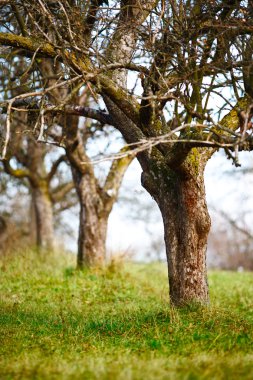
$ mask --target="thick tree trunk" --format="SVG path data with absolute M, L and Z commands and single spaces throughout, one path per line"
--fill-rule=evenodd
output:
M 159 185 L 156 181 L 156 186 L 153 186 L 154 180 L 150 174 L 144 173 L 142 178 L 143 185 L 155 199 L 161 211 L 164 223 L 164 234 L 168 266 L 170 293 L 170 297 L 171 301 L 175 306 L 179 306 L 195 302 L 204 304 L 209 302 L 206 267 L 206 257 L 207 239 L 210 227 L 210 220 L 205 199 L 205 190 L 204 186 L 203 171 L 196 176 L 169 171 L 159 174 Z
M 32 201 L 34 205 L 34 210 L 36 230 L 36 245 L 40 248 L 48 250 L 51 250 L 55 248 L 54 234 L 53 213 L 52 203 L 47 189 L 44 185 L 40 187 L 32 187 Z

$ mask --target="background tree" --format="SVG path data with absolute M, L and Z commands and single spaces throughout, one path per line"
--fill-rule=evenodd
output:
M 11 148 L 2 163 L 2 170 L 13 177 L 22 180 L 26 179 L 28 181 L 22 183 L 29 185 L 29 192 L 31 196 L 31 209 L 27 207 L 28 216 L 31 212 L 32 219 L 30 225 L 30 232 L 34 231 L 35 241 L 37 247 L 49 250 L 55 248 L 54 233 L 53 204 L 62 200 L 73 188 L 73 184 L 71 180 L 66 180 L 53 186 L 52 183 L 56 177 L 59 166 L 66 160 L 65 154 L 59 155 L 60 152 L 53 151 L 52 146 L 43 144 L 38 144 L 36 139 L 41 138 L 35 129 L 33 134 L 28 132 L 34 127 L 35 119 L 31 109 L 30 113 L 24 112 L 12 115 L 12 128 L 16 131 L 12 136 L 12 141 Z M 7 62 L 12 68 L 13 72 L 6 76 L 6 66 L 1 66 L 1 79 L 5 97 L 14 97 L 24 93 L 31 87 L 35 90 L 41 86 L 37 71 L 32 70 L 23 58 L 16 60 L 12 57 Z M 2 119 L 0 128 L 3 130 L 4 126 L 4 120 Z
M 57 186 L 52 186 L 52 182 L 56 176 L 57 167 L 64 161 L 65 157 L 64 155 L 58 157 L 53 163 L 50 170 L 46 170 L 45 157 L 48 151 L 45 146 L 39 145 L 30 137 L 26 139 L 27 145 L 27 151 L 14 145 L 16 153 L 11 155 L 11 160 L 9 159 L 4 161 L 4 168 L 5 172 L 17 179 L 27 179 L 31 198 L 31 208 L 27 207 L 28 214 L 31 214 L 31 231 L 34 231 L 36 246 L 43 249 L 50 250 L 55 248 L 54 220 L 53 209 L 53 205 L 58 202 L 61 202 L 66 195 L 73 189 L 73 185 L 72 181 L 59 183 Z M 17 164 L 16 168 L 9 162 L 16 162 Z
M 28 101 L 19 102 L 20 106 L 28 107 L 30 112 L 12 115 L 17 124 L 12 123 L 12 128 L 15 132 L 12 137 L 12 145 L 3 161 L 4 168 L 7 173 L 17 178 L 28 178 L 30 184 L 35 213 L 35 219 L 37 227 L 37 245 L 50 249 L 54 247 L 53 215 L 53 203 L 59 202 L 74 185 L 76 189 L 80 205 L 79 231 L 77 263 L 79 268 L 94 265 L 103 265 L 106 255 L 106 242 L 108 219 L 114 203 L 117 199 L 118 191 L 125 172 L 132 160 L 132 156 L 125 156 L 113 162 L 107 176 L 101 181 L 97 178 L 91 161 L 87 153 L 87 142 L 99 135 L 104 138 L 107 132 L 103 133 L 103 125 L 99 123 L 91 123 L 85 120 L 80 128 L 78 116 L 82 114 L 82 108 L 89 100 L 91 93 L 89 86 L 85 86 L 82 81 L 75 81 L 74 86 L 58 86 L 58 82 L 63 73 L 61 65 L 53 60 L 34 57 L 32 64 L 22 58 L 11 57 L 7 61 L 12 68 L 12 75 L 7 71 L 7 75 L 2 75 L 2 84 L 7 98 L 16 98 L 21 94 L 25 94 L 30 89 L 41 91 L 46 90 L 46 100 L 57 105 L 61 109 L 74 100 L 81 108 L 70 107 L 65 115 L 57 115 L 57 111 L 52 113 L 53 117 L 35 114 L 38 108 L 36 103 Z M 57 188 L 49 188 L 61 162 L 66 161 L 67 156 L 72 171 L 73 183 L 60 183 Z M 44 137 L 46 137 L 49 144 L 58 144 L 66 149 L 66 157 L 62 155 L 53 161 L 51 169 L 48 173 L 45 163 L 45 156 L 47 152 L 52 159 L 52 150 L 50 146 L 46 147 Z M 12 167 L 10 163 L 14 156 L 18 165 L 17 171 Z M 18 9 L 15 7 L 14 21 L 17 17 Z M 104 117 L 99 119 L 100 123 L 108 120 Z M 58 132 L 59 126 L 63 133 L 59 136 Z M 27 170 L 21 170 L 22 165 Z M 52 30 L 49 35 L 54 35 Z
M 252 199 L 251 195 L 252 179 L 252 157 L 250 153 L 246 152 L 240 155 L 241 168 L 233 169 L 228 161 L 223 162 L 221 153 L 217 158 L 216 162 L 210 163 L 209 170 L 211 168 L 212 180 L 215 184 L 217 190 L 216 194 L 209 190 L 208 200 L 212 220 L 216 223 L 212 223 L 212 229 L 209 238 L 208 248 L 209 254 L 208 263 L 213 267 L 234 270 L 252 270 L 253 257 L 252 250 L 253 235 L 252 230 Z M 207 188 L 211 185 L 207 183 Z
M 49 204 L 53 216 L 52 221 L 53 241 L 49 241 L 49 237 L 45 233 L 45 224 L 43 219 L 39 224 L 41 217 L 45 211 L 41 212 L 35 209 L 36 204 L 32 195 L 33 190 L 27 177 L 22 178 L 18 178 L 5 173 L 0 162 L 0 205 L 2 225 L 0 243 L 0 254 L 8 254 L 12 252 L 19 252 L 24 248 L 35 248 L 39 251 L 48 251 L 53 249 L 66 251 L 68 240 L 73 239 L 73 227 L 68 219 L 75 211 L 74 207 L 77 203 L 77 199 L 69 171 L 66 165 L 61 165 L 48 187 Z M 27 169 L 18 165 L 20 172 Z M 12 168 L 14 175 L 17 169 Z M 14 166 L 16 160 L 12 159 Z M 70 185 L 73 190 L 68 190 Z M 48 227 L 48 220 L 46 223 Z
M 1 26 L 0 41 L 4 46 L 21 49 L 15 54 L 38 55 L 53 59 L 62 66 L 61 82 L 56 86 L 66 86 L 80 80 L 90 88 L 95 97 L 101 97 L 106 105 L 108 113 L 90 108 L 75 109 L 79 114 L 113 126 L 119 130 L 135 152 L 142 168 L 142 184 L 156 201 L 163 216 L 165 241 L 168 264 L 171 301 L 177 306 L 194 301 L 206 303 L 209 299 L 206 277 L 206 250 L 207 238 L 210 227 L 210 219 L 206 205 L 203 175 L 207 161 L 219 147 L 223 147 L 235 165 L 239 164 L 238 151 L 252 148 L 252 138 L 248 131 L 251 127 L 252 109 L 251 100 L 252 92 L 252 1 L 213 1 L 209 3 L 198 1 L 158 1 L 126 0 L 111 2 L 107 6 L 96 1 L 85 2 L 61 1 L 51 2 L 41 0 L 37 2 L 18 2 L 15 11 L 8 6 L 2 8 L 11 17 L 14 12 L 21 33 L 11 33 L 6 25 Z M 24 98 L 20 97 L 8 102 L 6 136 L 3 146 L 3 159 L 7 148 L 11 108 L 14 102 Z M 41 107 L 42 113 L 60 111 L 67 114 L 71 107 L 58 108 L 56 103 L 54 107 Z M 232 101 L 228 100 L 228 90 L 233 92 Z M 129 72 L 133 80 L 127 83 Z M 214 102 L 219 96 L 223 101 Z M 27 22 L 19 21 L 18 15 Z
M 26 187 L 20 180 L 18 184 L 17 181 L 4 173 L 0 171 L 0 208 L 1 212 L 0 219 L 0 255 L 8 254 L 17 248 L 21 249 L 27 247 L 30 242 L 29 219 L 30 215 L 27 211 L 27 204 L 29 204 L 29 195 Z
M 47 133 L 62 145 L 65 149 L 67 158 L 71 168 L 73 181 L 79 201 L 80 207 L 77 264 L 78 268 L 100 265 L 104 264 L 106 256 L 106 243 L 108 220 L 110 214 L 113 206 L 117 199 L 119 190 L 124 174 L 133 158 L 132 156 L 124 156 L 114 161 L 102 181 L 97 178 L 92 161 L 89 157 L 87 150 L 87 146 L 90 140 L 96 140 L 99 138 L 106 138 L 107 130 L 103 131 L 107 118 L 102 112 L 93 111 L 94 118 L 98 115 L 98 122 L 90 123 L 86 118 L 82 123 L 78 117 L 86 111 L 93 95 L 89 85 L 84 86 L 83 81 L 77 80 L 74 86 L 70 87 L 57 86 L 57 80 L 62 74 L 61 66 L 55 64 L 53 60 L 42 59 L 39 65 L 45 88 L 49 87 L 51 90 L 47 92 L 47 97 L 53 104 L 57 104 L 60 110 L 65 109 L 65 114 L 54 117 L 53 122 L 62 128 L 62 132 L 61 136 L 57 138 L 52 130 Z M 50 120 L 48 120 L 47 129 L 50 124 Z M 93 102 L 97 102 L 96 97 Z M 74 102 L 74 106 L 69 105 Z

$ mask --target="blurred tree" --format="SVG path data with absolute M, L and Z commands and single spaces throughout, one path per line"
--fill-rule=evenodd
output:
M 212 268 L 217 268 L 229 270 L 236 270 L 240 271 L 247 270 L 253 270 L 253 256 L 252 252 L 253 244 L 253 237 L 250 226 L 241 227 L 241 220 L 239 223 L 231 218 L 231 217 L 218 211 L 215 217 L 216 221 L 215 228 L 212 229 L 209 237 L 209 241 L 208 245 L 210 254 L 209 265 Z
M 0 167 L 0 208 L 1 212 L 0 219 L 0 255 L 8 254 L 17 247 L 21 249 L 28 246 L 30 242 L 29 225 L 29 215 L 27 212 L 27 202 L 29 205 L 29 195 L 26 186 L 20 181 L 17 187 L 17 181 L 7 175 L 1 171 L 1 164 Z
M 5 57 L 9 54 L 32 57 L 31 64 L 39 55 L 52 60 L 61 68 L 61 74 L 54 87 L 70 87 L 77 82 L 88 88 L 96 102 L 103 100 L 108 111 L 75 105 L 67 98 L 61 106 L 56 100 L 51 105 L 46 102 L 45 96 L 49 90 L 37 95 L 44 96 L 44 102 L 39 103 L 41 119 L 45 113 L 75 114 L 97 120 L 101 123 L 111 125 L 118 129 L 137 156 L 142 168 L 142 184 L 156 201 L 162 214 L 169 273 L 170 294 L 173 304 L 180 305 L 194 301 L 205 303 L 209 301 L 206 277 L 206 247 L 210 221 L 205 199 L 203 175 L 207 161 L 218 148 L 223 148 L 235 165 L 239 165 L 238 151 L 245 149 L 252 150 L 251 123 L 253 111 L 252 99 L 253 93 L 252 38 L 253 8 L 252 0 L 179 1 L 133 0 L 110 1 L 108 6 L 95 0 L 89 2 L 64 0 L 52 2 L 41 0 L 16 2 L 16 7 L 4 5 L 1 11 L 6 21 L 1 24 L 0 42 L 4 47 Z M 8 146 L 12 106 L 19 107 L 24 97 L 20 95 L 8 102 L 6 129 L 2 155 L 4 160 Z M 85 183 L 84 179 L 91 173 L 87 160 L 77 149 L 75 155 L 79 157 L 79 183 Z M 65 133 L 66 147 L 74 151 L 80 144 L 79 135 L 66 126 Z M 15 18 L 17 27 L 15 32 L 8 27 L 9 20 Z M 86 193 L 84 184 L 79 197 Z
M 25 112 L 12 116 L 12 126 L 15 132 L 12 136 L 12 143 L 7 155 L 0 165 L 0 170 L 17 179 L 23 180 L 21 182 L 29 187 L 29 193 L 31 197 L 31 208 L 27 205 L 27 213 L 30 217 L 31 221 L 30 226 L 30 235 L 38 248 L 50 250 L 55 248 L 53 211 L 53 204 L 62 201 L 64 197 L 66 202 L 67 195 L 74 186 L 71 179 L 58 181 L 57 186 L 52 186 L 52 183 L 57 176 L 57 172 L 61 163 L 66 162 L 66 157 L 64 154 L 60 155 L 53 151 L 52 146 L 43 144 L 38 144 L 35 133 L 29 133 L 29 128 L 34 127 L 34 115 L 31 110 L 29 113 Z M 22 58 L 13 62 L 13 58 L 6 62 L 13 68 L 10 78 L 5 76 L 6 70 L 5 66 L 0 67 L 2 87 L 5 88 L 5 96 L 14 97 L 24 93 L 29 86 L 35 89 L 40 85 L 35 72 L 30 68 L 26 61 Z M 4 130 L 4 121 L 2 117 L 1 122 L 0 130 Z
M 3 254 L 29 247 L 36 247 L 40 250 L 44 250 L 64 248 L 67 238 L 71 238 L 73 233 L 67 219 L 63 217 L 64 210 L 71 210 L 77 203 L 77 199 L 71 177 L 68 182 L 67 179 L 71 176 L 66 173 L 66 167 L 59 169 L 48 186 L 49 207 L 51 218 L 47 220 L 46 227 L 50 226 L 50 231 L 53 231 L 53 239 L 49 241 L 44 221 L 40 219 L 44 214 L 46 210 L 38 208 L 38 197 L 34 197 L 33 193 L 39 191 L 32 186 L 28 177 L 20 178 L 15 177 L 15 168 L 13 176 L 5 173 L 3 166 L 0 162 L 0 202 L 1 218 L 4 228 L 0 229 L 0 253 Z M 26 170 L 25 166 L 18 164 L 19 170 Z M 64 234 L 64 239 L 55 236 Z M 14 156 L 11 161 L 16 162 Z M 39 203 L 43 205 L 43 200 Z
M 62 200 L 73 187 L 72 181 L 63 183 L 59 183 L 58 187 L 52 187 L 51 183 L 54 178 L 58 167 L 65 159 L 64 154 L 53 161 L 51 168 L 48 171 L 45 162 L 45 157 L 49 151 L 45 146 L 37 144 L 31 136 L 25 138 L 21 132 L 22 142 L 22 147 L 18 141 L 19 146 L 12 144 L 13 152 L 9 151 L 8 157 L 3 162 L 3 167 L 6 173 L 18 179 L 27 178 L 32 202 L 32 211 L 27 207 L 28 215 L 31 211 L 32 222 L 30 227 L 36 237 L 36 247 L 50 250 L 55 248 L 53 209 L 53 204 Z M 16 168 L 10 163 L 15 163 Z
M 51 115 L 36 115 L 38 108 L 37 103 L 25 100 L 14 104 L 23 107 L 28 107 L 29 111 L 18 116 L 14 111 L 12 118 L 12 126 L 15 131 L 12 135 L 11 146 L 3 162 L 4 171 L 16 178 L 28 178 L 34 207 L 34 226 L 37 226 L 37 245 L 50 249 L 54 247 L 53 213 L 53 204 L 61 201 L 68 191 L 75 185 L 80 205 L 79 232 L 77 262 L 78 267 L 97 265 L 103 265 L 106 257 L 106 242 L 108 219 L 114 203 L 115 203 L 123 176 L 133 158 L 132 156 L 125 156 L 113 162 L 110 169 L 104 179 L 104 184 L 97 178 L 91 161 L 87 153 L 87 144 L 89 140 L 99 134 L 101 138 L 105 138 L 106 132 L 102 133 L 103 125 L 89 122 L 85 120 L 83 128 L 79 128 L 79 117 L 85 104 L 89 102 L 90 94 L 89 86 L 85 87 L 82 82 L 70 87 L 56 86 L 62 74 L 62 66 L 53 60 L 41 58 L 34 60 L 33 67 L 22 57 L 18 59 L 11 57 L 7 62 L 12 68 L 12 74 L 2 75 L 2 85 L 8 98 L 16 98 L 21 94 L 27 93 L 28 89 L 35 91 L 48 88 L 46 100 L 61 107 L 66 103 L 74 100 L 80 107 L 71 107 L 64 115 L 54 108 Z M 66 156 L 71 167 L 73 183 L 59 183 L 57 188 L 51 188 L 51 184 L 62 161 L 66 161 Z M 46 142 L 59 145 L 65 148 L 66 153 L 53 161 L 50 171 L 45 164 L 46 155 L 52 158 L 52 147 L 45 145 L 44 137 L 49 137 Z M 17 165 L 16 170 L 11 165 L 11 161 L 14 157 Z M 62 128 L 62 132 L 59 136 L 58 127 Z M 106 122 L 106 118 L 98 121 Z

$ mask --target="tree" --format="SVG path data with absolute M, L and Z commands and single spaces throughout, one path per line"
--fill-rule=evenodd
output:
M 30 135 L 29 140 L 30 142 L 29 147 L 33 146 L 34 150 L 30 150 L 28 155 L 23 145 L 23 154 L 31 157 L 20 163 L 17 159 L 21 153 L 16 149 L 17 154 L 13 155 L 6 168 L 8 175 L 4 169 L 4 165 L 0 165 L 0 205 L 2 220 L 2 239 L 2 244 L 0 244 L 0 251 L 4 253 L 23 248 L 31 247 L 36 248 L 40 252 L 47 252 L 64 247 L 65 237 L 60 239 L 56 238 L 56 234 L 65 235 L 71 235 L 71 230 L 68 226 L 68 221 L 63 216 L 63 212 L 70 209 L 77 204 L 77 199 L 69 168 L 64 164 L 59 167 L 59 160 L 62 164 L 64 156 L 60 156 L 50 150 L 43 145 L 39 145 L 32 140 Z M 57 171 L 53 174 L 52 169 L 58 166 Z M 45 155 L 40 155 L 43 151 Z
M 88 87 L 96 100 L 102 99 L 108 111 L 70 105 L 59 107 L 57 103 L 40 107 L 45 112 L 76 113 L 113 126 L 120 131 L 132 150 L 136 153 L 142 169 L 142 184 L 156 201 L 163 217 L 171 300 L 176 306 L 194 301 L 205 303 L 209 302 L 205 257 L 208 233 L 210 228 L 210 219 L 206 205 L 203 175 L 207 161 L 218 148 L 224 148 L 228 157 L 232 159 L 235 165 L 239 164 L 238 151 L 252 148 L 252 138 L 248 131 L 251 126 L 253 86 L 252 51 L 252 1 L 226 0 L 216 0 L 207 3 L 202 1 L 176 1 L 132 0 L 110 1 L 108 5 L 96 0 L 87 2 L 70 0 L 54 1 L 39 0 L 38 2 L 30 1 L 16 2 L 16 7 L 5 5 L 2 9 L 10 18 L 15 16 L 20 32 L 12 33 L 2 24 L 0 42 L 3 46 L 19 49 L 14 54 L 21 54 L 32 57 L 41 56 L 52 59 L 60 64 L 62 69 L 61 82 L 57 86 L 68 86 L 80 80 Z M 9 120 L 7 111 L 6 137 L 3 146 L 3 154 L 7 149 Z M 21 97 L 9 101 L 9 114 L 15 101 L 25 99 Z
M 77 261 L 77 265 L 80 269 L 87 267 L 101 265 L 105 264 L 106 254 L 106 243 L 108 220 L 113 206 L 117 199 L 119 189 L 124 175 L 134 156 L 125 156 L 113 161 L 103 183 L 97 178 L 95 172 L 92 161 L 89 157 L 87 151 L 87 145 L 90 140 L 95 140 L 97 133 L 104 129 L 102 124 L 107 122 L 106 115 L 103 119 L 102 112 L 97 120 L 101 123 L 98 124 L 85 121 L 83 127 L 79 128 L 80 121 L 77 116 L 82 115 L 83 110 L 87 109 L 86 104 L 89 104 L 90 98 L 90 91 L 89 86 L 83 86 L 83 81 L 77 81 L 75 87 L 65 88 L 57 86 L 57 79 L 63 74 L 60 66 L 55 64 L 52 59 L 42 60 L 39 65 L 43 81 L 52 89 L 46 93 L 50 101 L 61 108 L 64 106 L 66 114 L 58 116 L 51 124 L 56 122 L 62 129 L 62 135 L 57 138 L 51 130 L 48 134 L 61 144 L 64 139 L 64 148 L 71 168 L 73 181 L 76 190 L 80 205 L 79 228 Z M 66 109 L 68 101 L 74 101 L 76 106 Z M 50 120 L 47 120 L 47 127 L 50 125 Z M 96 111 L 92 112 L 96 115 Z
M 231 167 L 230 162 L 222 162 L 222 168 L 217 171 L 221 162 L 221 154 L 217 161 L 210 163 L 209 172 L 212 166 L 213 174 L 212 179 L 216 184 L 218 177 L 220 183 L 216 186 L 224 191 L 218 190 L 215 196 L 219 198 L 216 202 L 212 201 L 212 193 L 210 193 L 209 208 L 214 225 L 209 235 L 208 250 L 209 255 L 208 260 L 211 265 L 224 269 L 235 270 L 252 270 L 253 257 L 252 250 L 253 235 L 252 230 L 252 195 L 251 191 L 252 179 L 252 155 L 246 151 L 240 156 L 240 160 L 242 167 L 236 170 Z
M 31 209 L 27 208 L 28 215 L 31 210 L 31 219 L 30 232 L 34 231 L 36 246 L 40 249 L 51 250 L 55 249 L 54 222 L 53 205 L 62 201 L 73 188 L 72 181 L 61 182 L 56 186 L 52 186 L 52 182 L 56 176 L 59 165 L 66 160 L 66 155 L 59 155 L 53 162 L 48 171 L 45 160 L 46 156 L 48 156 L 49 150 L 45 145 L 40 145 L 30 136 L 26 136 L 21 133 L 19 136 L 24 140 L 17 142 L 23 146 L 18 146 L 12 143 L 12 154 L 8 153 L 8 159 L 3 161 L 3 167 L 6 173 L 17 179 L 27 179 L 30 192 L 31 202 Z M 16 168 L 10 163 L 16 161 Z
M 119 190 L 124 174 L 132 160 L 134 156 L 124 156 L 114 161 L 111 166 L 103 183 L 96 177 L 92 162 L 87 154 L 87 144 L 90 139 L 94 139 L 101 130 L 101 125 L 85 121 L 83 128 L 79 128 L 79 120 L 77 116 L 82 114 L 82 106 L 89 102 L 89 87 L 84 87 L 82 81 L 76 82 L 74 87 L 57 86 L 57 82 L 62 74 L 61 65 L 52 59 L 46 59 L 42 58 L 35 60 L 35 64 L 31 66 L 21 58 L 15 58 L 15 62 L 12 62 L 13 73 L 9 81 L 3 74 L 3 82 L 6 93 L 12 93 L 9 97 L 17 99 L 20 94 L 25 94 L 30 87 L 34 90 L 46 88 L 47 100 L 61 108 L 68 102 L 74 99 L 78 107 L 71 107 L 65 115 L 56 115 L 54 109 L 50 116 L 40 116 L 36 121 L 37 104 L 33 101 L 15 102 L 14 106 L 28 107 L 29 111 L 18 116 L 13 112 L 17 127 L 12 121 L 12 128 L 16 131 L 12 135 L 11 148 L 3 161 L 5 172 L 17 178 L 28 178 L 34 207 L 35 223 L 37 227 L 37 245 L 49 249 L 54 248 L 53 213 L 53 203 L 59 202 L 74 185 L 78 196 L 80 207 L 79 229 L 77 263 L 79 269 L 88 266 L 104 265 L 106 255 L 106 243 L 108 219 L 118 195 Z M 58 166 L 67 159 L 72 171 L 73 183 L 60 183 L 57 189 L 51 189 L 51 182 L 57 172 Z M 45 163 L 45 154 L 51 152 L 50 145 L 46 148 L 44 138 L 47 137 L 49 144 L 54 139 L 54 143 L 64 147 L 66 154 L 59 157 L 52 164 L 52 169 L 48 173 Z M 16 171 L 9 163 L 14 156 L 19 166 Z M 63 134 L 58 134 L 56 129 L 60 126 Z M 107 121 L 106 117 L 100 118 L 100 122 Z M 21 170 L 22 166 L 26 170 Z M 21 85 L 17 85 L 18 81 Z
M 31 127 L 34 128 L 34 117 L 33 113 L 22 112 L 12 115 L 12 128 L 16 131 L 12 136 L 12 143 L 5 158 L 0 166 L 0 170 L 19 180 L 28 185 L 31 197 L 32 219 L 30 225 L 31 236 L 35 235 L 36 247 L 50 250 L 55 248 L 53 210 L 53 204 L 62 200 L 73 187 L 73 183 L 69 180 L 64 182 L 62 181 L 55 186 L 51 186 L 56 176 L 60 165 L 66 161 L 66 156 L 53 152 L 52 146 L 43 144 L 37 144 L 36 134 L 27 133 Z M 13 62 L 13 58 L 10 58 L 8 62 L 12 67 L 12 76 L 10 80 L 5 76 L 6 72 L 6 67 L 1 67 L 1 74 L 2 85 L 5 89 L 6 95 L 11 98 L 23 94 L 28 87 L 28 84 L 34 88 L 40 85 L 36 72 L 30 68 L 26 61 L 22 58 Z M 1 120 L 1 124 L 0 128 L 4 129 L 4 120 Z M 30 209 L 28 208 L 26 213 L 30 214 Z M 21 75 L 20 80 L 16 79 Z

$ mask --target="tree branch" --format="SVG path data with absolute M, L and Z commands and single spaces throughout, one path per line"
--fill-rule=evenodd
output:
M 111 167 L 106 179 L 105 183 L 103 187 L 104 199 L 104 206 L 108 213 L 110 212 L 113 205 L 118 196 L 119 189 L 123 179 L 125 173 L 131 163 L 135 157 L 128 148 L 122 148 L 119 154 L 128 152 L 129 154 L 119 159 L 115 159 L 112 163 Z
M 0 44 L 4 46 L 19 48 L 26 50 L 28 52 L 33 53 L 37 51 L 41 54 L 46 57 L 54 58 L 58 55 L 57 54 L 55 47 L 51 44 L 47 42 L 43 41 L 39 41 L 34 38 L 26 37 L 13 34 L 9 33 L 0 33 Z
M 19 179 L 26 178 L 31 178 L 31 174 L 29 170 L 25 169 L 16 169 L 12 168 L 12 167 L 9 160 L 7 159 L 6 159 L 2 161 L 3 163 L 4 169 L 6 173 L 14 177 Z
M 240 227 L 237 222 L 228 215 L 228 214 L 221 210 L 217 210 L 214 208 L 212 209 L 218 214 L 222 216 L 230 225 L 243 234 L 250 239 L 253 240 L 253 234 L 245 228 Z
M 50 43 L 43 41 L 38 41 L 34 39 L 9 33 L 0 33 L 0 44 L 11 47 L 17 47 L 26 50 L 27 52 L 40 54 L 46 57 L 53 58 L 57 58 L 62 61 L 65 59 L 68 64 L 79 74 L 84 75 L 84 79 L 89 81 L 98 87 L 98 92 L 107 94 L 122 110 L 128 117 L 136 123 L 139 122 L 138 110 L 139 106 L 137 101 L 122 88 L 114 83 L 109 77 L 103 74 L 96 75 L 96 70 L 85 53 L 82 57 L 78 57 L 73 53 L 65 49 L 59 51 Z
M 113 125 L 113 120 L 109 114 L 102 111 L 90 108 L 85 106 L 71 105 L 55 106 L 50 104 L 46 104 L 42 107 L 44 107 L 44 113 L 49 112 L 59 114 L 64 114 L 80 116 L 91 118 L 100 122 L 103 124 Z M 15 100 L 12 104 L 12 108 L 17 109 L 26 109 L 27 111 L 32 109 L 34 111 L 40 112 L 39 106 L 33 98 L 27 99 L 19 99 Z M 5 113 L 8 105 L 10 101 L 6 102 L 0 102 L 2 109 L 2 113 Z
M 51 199 L 53 203 L 57 203 L 61 201 L 66 195 L 68 193 L 74 188 L 74 184 L 72 181 L 67 183 L 59 185 L 57 188 L 55 188 L 51 194 Z
M 62 155 L 53 163 L 49 172 L 47 176 L 47 178 L 48 182 L 50 182 L 56 173 L 58 168 L 61 163 L 66 161 L 67 158 L 65 154 L 63 155 Z

